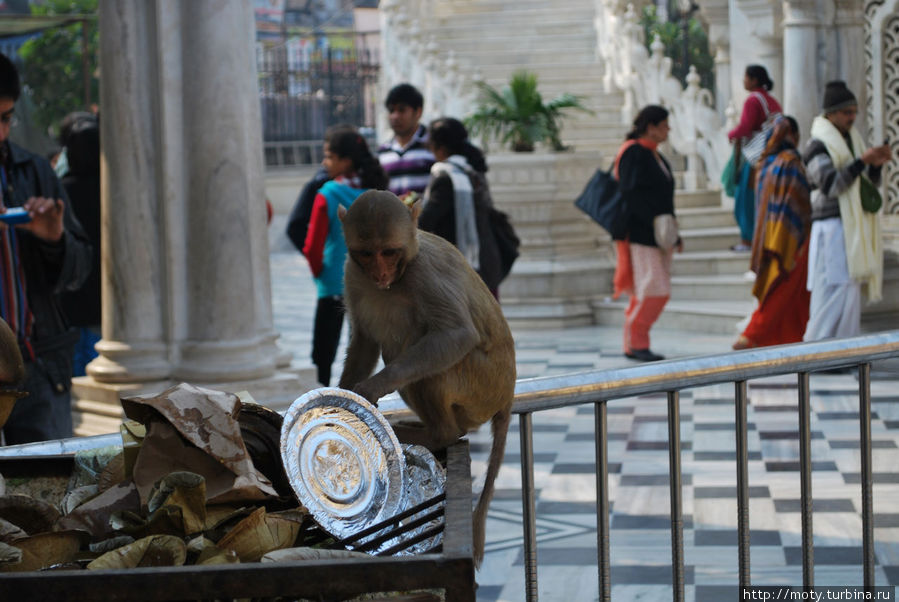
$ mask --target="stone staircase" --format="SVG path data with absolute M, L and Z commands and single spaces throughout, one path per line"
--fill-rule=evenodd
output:
M 462 68 L 479 69 L 485 82 L 500 90 L 507 84 L 512 73 L 521 68 L 537 74 L 539 90 L 546 101 L 566 92 L 580 96 L 593 114 L 572 111 L 563 121 L 562 141 L 580 151 L 593 151 L 608 157 L 617 148 L 624 130 L 620 115 L 622 99 L 619 94 L 604 94 L 602 82 L 603 70 L 596 57 L 595 0 L 567 0 L 561 3 L 549 3 L 544 0 L 432 0 L 433 19 L 427 24 L 422 24 L 435 39 L 442 51 L 453 51 Z
M 595 0 L 566 0 L 557 4 L 539 0 L 429 0 L 430 19 L 418 25 L 429 33 L 442 52 L 453 52 L 462 70 L 478 68 L 486 82 L 501 90 L 515 70 L 524 68 L 537 74 L 539 88 L 545 100 L 566 92 L 580 95 L 593 114 L 573 112 L 563 122 L 562 141 L 575 149 L 575 153 L 543 153 L 542 157 L 501 153 L 501 149 L 488 147 L 489 179 L 495 203 L 510 215 L 523 241 L 522 254 L 500 292 L 507 319 L 529 327 L 598 324 L 622 324 L 624 303 L 610 300 L 615 257 L 608 235 L 573 206 L 573 201 L 597 166 L 608 167 L 628 128 L 621 122 L 622 95 L 603 91 L 603 68 L 596 57 Z M 749 268 L 749 254 L 729 250 L 740 238 L 731 211 L 722 207 L 719 191 L 677 192 L 676 205 L 686 251 L 674 257 L 671 298 L 657 327 L 737 335 L 737 325 L 756 305 L 751 293 L 752 282 L 743 276 Z M 899 307 L 899 269 L 892 255 L 888 256 L 884 302 L 865 310 L 865 323 L 868 330 L 890 326 Z M 677 169 L 682 161 L 665 151 Z

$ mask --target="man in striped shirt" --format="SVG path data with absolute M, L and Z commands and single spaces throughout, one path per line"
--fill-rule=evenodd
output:
M 434 162 L 434 158 L 428 147 L 428 137 L 426 127 L 420 123 L 423 110 L 423 97 L 415 87 L 407 83 L 402 83 L 391 89 L 386 98 L 385 105 L 389 114 L 389 124 L 394 133 L 394 138 L 378 147 L 378 158 L 389 178 L 389 190 L 401 198 L 411 192 L 422 193 L 429 182 L 431 166 Z

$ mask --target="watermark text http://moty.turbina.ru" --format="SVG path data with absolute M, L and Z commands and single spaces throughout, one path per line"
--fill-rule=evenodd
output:
M 896 601 L 895 586 L 866 587 L 862 586 L 818 586 L 807 588 L 800 586 L 751 586 L 740 588 L 739 600 L 748 601 L 808 601 L 812 602 L 835 601 Z

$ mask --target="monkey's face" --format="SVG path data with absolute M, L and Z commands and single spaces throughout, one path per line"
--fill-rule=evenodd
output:
M 404 248 L 395 246 L 375 246 L 368 248 L 351 249 L 350 254 L 353 260 L 357 263 L 380 290 L 385 290 L 390 288 L 392 284 L 399 280 L 403 273 L 406 265 Z

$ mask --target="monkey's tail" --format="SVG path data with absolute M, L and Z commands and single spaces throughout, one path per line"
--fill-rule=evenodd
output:
M 483 488 L 476 506 L 473 518 L 473 530 L 474 560 L 476 568 L 480 567 L 484 555 L 487 511 L 495 489 L 495 480 L 497 476 L 503 459 L 507 434 L 511 418 L 510 408 L 506 408 L 494 415 L 491 421 L 492 433 L 492 445 Z

